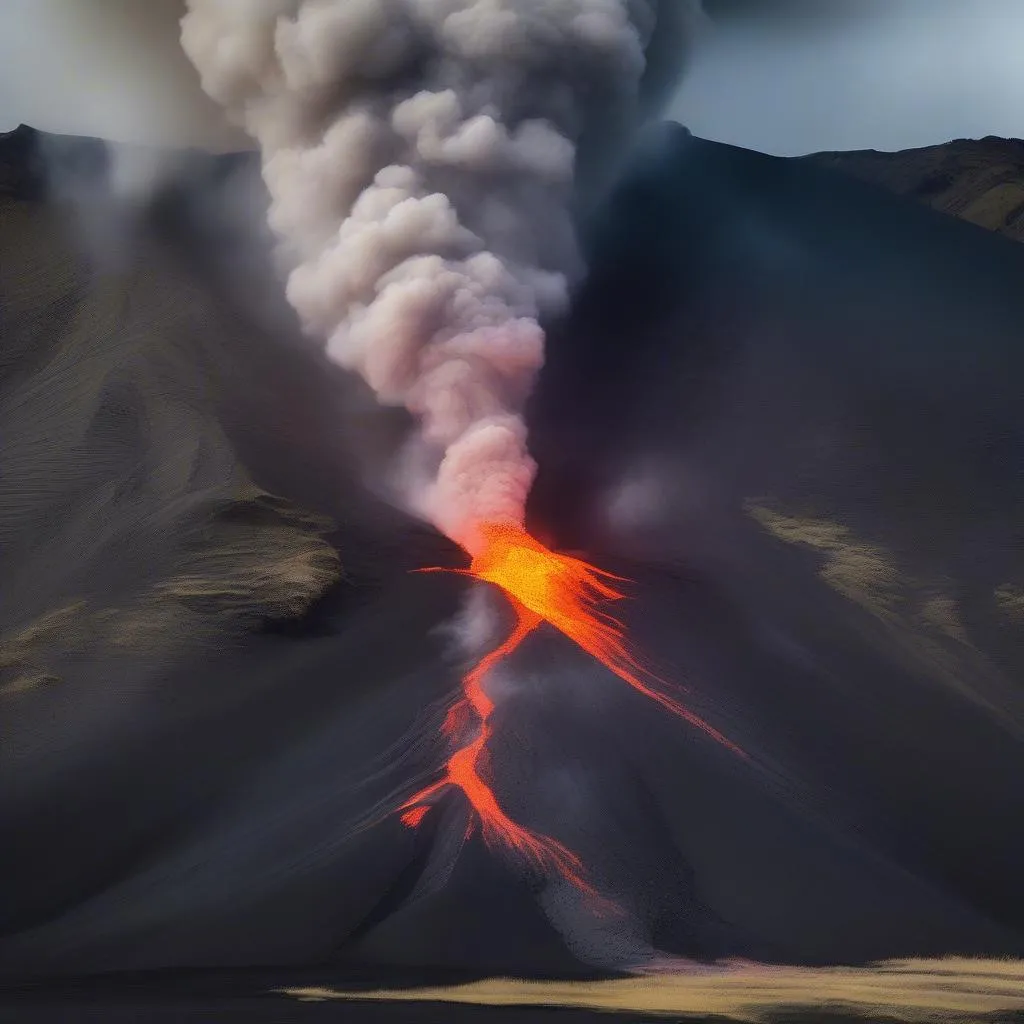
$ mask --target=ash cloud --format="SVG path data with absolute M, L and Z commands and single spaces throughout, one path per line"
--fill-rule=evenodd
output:
M 363 376 L 383 404 L 406 408 L 420 423 L 414 458 L 405 460 L 399 499 L 472 551 L 477 523 L 521 520 L 535 471 L 521 411 L 544 358 L 544 323 L 565 311 L 571 287 L 583 271 L 572 224 L 575 201 L 598 193 L 635 127 L 668 99 L 700 10 L 693 0 L 254 0 L 190 0 L 182 25 L 182 45 L 199 72 L 203 87 L 259 143 L 271 204 L 269 219 L 289 263 L 287 295 L 308 332 L 322 339 L 332 361 Z

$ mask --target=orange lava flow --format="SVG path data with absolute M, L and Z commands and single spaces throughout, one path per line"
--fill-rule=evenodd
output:
M 443 778 L 410 798 L 401 808 L 402 820 L 412 828 L 421 822 L 438 794 L 453 786 L 464 792 L 478 818 L 485 840 L 517 853 L 540 870 L 554 870 L 588 895 L 597 897 L 577 856 L 557 841 L 537 834 L 517 824 L 502 809 L 494 793 L 480 774 L 492 730 L 491 716 L 495 705 L 482 686 L 489 672 L 543 622 L 553 626 L 634 689 L 697 728 L 746 760 L 746 753 L 694 713 L 644 681 L 645 671 L 628 649 L 622 625 L 598 606 L 603 602 L 618 600 L 624 596 L 610 584 L 624 581 L 576 559 L 549 550 L 520 528 L 507 525 L 495 525 L 482 528 L 483 543 L 465 574 L 499 587 L 509 598 L 517 614 L 517 624 L 507 640 L 483 658 L 463 679 L 463 696 L 448 715 L 443 730 L 454 744 L 475 721 L 475 735 L 451 754 Z

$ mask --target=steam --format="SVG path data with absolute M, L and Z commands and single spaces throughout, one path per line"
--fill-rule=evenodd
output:
M 417 472 L 406 479 L 403 500 L 471 552 L 478 546 L 477 525 L 498 522 L 521 524 L 534 473 L 522 411 L 544 356 L 543 322 L 565 310 L 571 286 L 583 271 L 573 232 L 572 205 L 578 170 L 595 189 L 602 180 L 594 167 L 617 151 L 635 125 L 664 95 L 680 63 L 695 10 L 694 0 L 189 0 L 181 40 L 208 93 L 259 142 L 271 201 L 270 222 L 291 264 L 286 294 L 308 331 L 324 340 L 330 359 L 364 377 L 382 403 L 406 407 L 418 420 Z M 647 53 L 658 54 L 657 68 L 647 68 Z

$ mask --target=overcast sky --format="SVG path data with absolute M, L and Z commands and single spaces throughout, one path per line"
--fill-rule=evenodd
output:
M 706 0 L 717 21 L 705 37 L 671 113 L 701 136 L 782 155 L 850 148 L 898 149 L 991 134 L 1024 137 L 1024 0 Z M 141 141 L 230 146 L 233 138 L 201 94 L 176 41 L 176 22 L 181 0 L 0 0 L 0 131 L 23 121 L 43 129 Z
M 871 148 L 893 150 L 988 135 L 1024 137 L 1024 0 L 724 0 L 721 7 L 734 9 L 734 17 L 704 39 L 672 112 L 699 136 L 782 155 L 828 150 Z
M 23 124 L 58 133 L 95 135 L 115 140 L 158 144 L 230 147 L 235 135 L 225 128 L 220 112 L 201 91 L 194 71 L 181 50 L 178 39 L 178 23 L 184 0 L 0 0 L 0 131 Z

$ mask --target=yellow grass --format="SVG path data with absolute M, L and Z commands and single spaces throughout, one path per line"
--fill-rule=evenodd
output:
M 345 1000 L 404 1001 L 472 1004 L 482 1006 L 558 1006 L 606 1011 L 705 1017 L 718 1016 L 731 1021 L 759 1022 L 785 1011 L 833 1010 L 865 1015 L 880 1014 L 901 1021 L 967 1020 L 986 1014 L 1024 1010 L 1024 961 L 951 958 L 938 960 L 912 960 L 885 962 L 866 968 L 800 968 L 751 965 L 700 973 L 677 972 L 618 980 L 590 982 L 533 982 L 497 978 L 459 986 L 396 991 L 348 992 L 326 988 L 288 988 L 281 992 L 303 1001 Z

